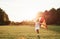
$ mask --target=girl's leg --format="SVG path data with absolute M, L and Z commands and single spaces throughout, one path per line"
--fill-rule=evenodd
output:
M 36 32 L 37 30 L 37 34 L 39 34 L 39 30 L 37 28 Z

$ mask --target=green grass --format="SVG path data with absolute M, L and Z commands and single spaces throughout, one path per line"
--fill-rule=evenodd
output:
M 0 39 L 23 39 L 21 38 L 28 39 L 37 39 L 37 35 L 35 31 L 34 27 L 23 25 L 25 26 L 0 26 Z M 51 26 L 48 26 L 48 30 L 44 29 L 41 28 L 40 31 L 40 39 L 60 39 L 60 26 L 58 26 L 52 25 L 53 26 L 49 25 Z

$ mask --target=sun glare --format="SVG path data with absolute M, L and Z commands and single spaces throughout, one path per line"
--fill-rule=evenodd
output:
M 13 21 L 20 21 L 27 20 L 31 20 L 35 18 L 37 13 L 40 11 L 43 11 L 48 10 L 54 7 L 54 8 L 58 8 L 60 5 L 60 1 L 54 0 L 1 0 L 0 3 L 0 8 L 2 8 L 8 15 L 10 20 Z

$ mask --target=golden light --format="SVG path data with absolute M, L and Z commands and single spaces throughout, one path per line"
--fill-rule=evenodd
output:
M 57 8 L 60 6 L 60 0 L 59 1 L 55 0 L 1 0 L 0 3 L 0 8 L 4 9 L 5 11 L 8 15 L 10 20 L 13 21 L 18 21 L 27 20 L 31 20 L 35 18 L 37 13 L 40 11 L 43 11 L 51 9 L 52 7 Z

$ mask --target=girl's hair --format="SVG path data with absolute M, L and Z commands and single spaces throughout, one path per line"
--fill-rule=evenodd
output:
M 36 22 L 39 22 L 39 19 L 36 19 Z

